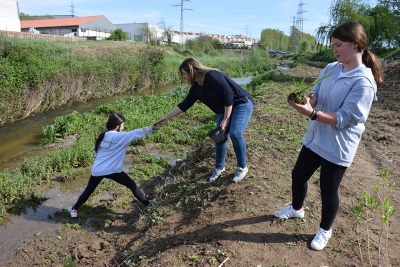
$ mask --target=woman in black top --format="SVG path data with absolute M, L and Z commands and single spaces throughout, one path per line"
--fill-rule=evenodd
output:
M 187 81 L 191 86 L 189 93 L 181 103 L 161 119 L 159 123 L 163 124 L 173 117 L 187 110 L 198 100 L 202 102 L 218 115 L 217 124 L 226 135 L 231 138 L 233 146 L 237 159 L 237 167 L 233 181 L 236 182 L 242 180 L 248 171 L 246 163 L 246 143 L 243 135 L 251 116 L 253 109 L 253 101 L 249 93 L 228 77 L 216 69 L 203 66 L 196 60 L 192 58 L 188 58 L 183 61 L 179 68 L 180 73 L 183 79 Z M 215 146 L 216 150 L 216 157 L 215 170 L 210 178 L 210 182 L 215 181 L 225 170 L 225 159 L 227 151 L 227 146 L 226 142 Z

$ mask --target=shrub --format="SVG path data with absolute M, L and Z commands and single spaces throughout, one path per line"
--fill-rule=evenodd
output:
M 312 55 L 312 61 L 323 62 L 332 62 L 336 61 L 336 59 L 333 54 L 332 51 L 333 50 L 327 49 L 323 50 L 320 50 L 322 51 L 316 53 Z
M 112 32 L 111 33 L 109 39 L 109 40 L 122 41 L 128 40 L 130 39 L 128 33 L 119 28 L 118 28 Z

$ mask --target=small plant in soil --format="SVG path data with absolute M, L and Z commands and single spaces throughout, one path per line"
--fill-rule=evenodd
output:
M 375 197 L 366 190 L 363 193 L 363 200 L 352 209 L 352 212 L 357 225 L 357 234 L 361 236 L 362 234 L 366 233 L 366 238 L 358 237 L 358 242 L 360 257 L 363 267 L 364 265 L 364 260 L 362 248 L 365 248 L 367 255 L 367 261 L 371 267 L 374 266 L 388 266 L 390 260 L 389 258 L 388 247 L 390 220 L 396 210 L 391 200 L 392 193 L 395 187 L 395 179 L 389 180 L 389 171 L 385 169 L 381 171 L 382 183 L 374 185 Z M 378 244 L 374 245 L 370 244 L 371 237 L 370 237 L 372 228 L 373 232 L 377 232 L 379 236 Z M 372 262 L 372 257 L 371 252 L 375 246 L 377 250 L 377 265 Z M 381 225 L 380 230 L 371 225 L 373 220 L 380 221 Z M 361 227 L 365 225 L 366 231 L 362 231 Z M 366 240 L 367 244 L 363 244 L 362 240 Z
M 310 84 L 304 84 L 305 78 L 302 79 L 300 83 L 295 83 L 295 89 L 288 95 L 287 100 L 290 101 L 294 101 L 295 103 L 304 105 L 306 102 L 306 97 L 309 92 L 310 88 L 311 88 L 316 84 L 321 81 L 332 75 L 334 73 L 330 74 L 315 80 Z

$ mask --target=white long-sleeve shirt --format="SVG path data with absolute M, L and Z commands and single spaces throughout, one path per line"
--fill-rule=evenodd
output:
M 93 166 L 92 167 L 92 176 L 103 176 L 115 173 L 119 173 L 122 172 L 122 168 L 127 149 L 128 144 L 134 140 L 144 137 L 153 131 L 151 126 L 137 129 L 127 132 L 122 132 L 112 131 L 106 132 L 104 138 L 100 144 L 98 151 L 95 155 L 96 158 Z

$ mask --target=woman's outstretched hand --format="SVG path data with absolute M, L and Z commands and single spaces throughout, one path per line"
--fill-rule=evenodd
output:
M 165 115 L 164 117 L 163 117 L 153 125 L 158 125 L 156 124 L 161 125 L 162 125 L 166 123 L 167 123 L 168 119 Z

